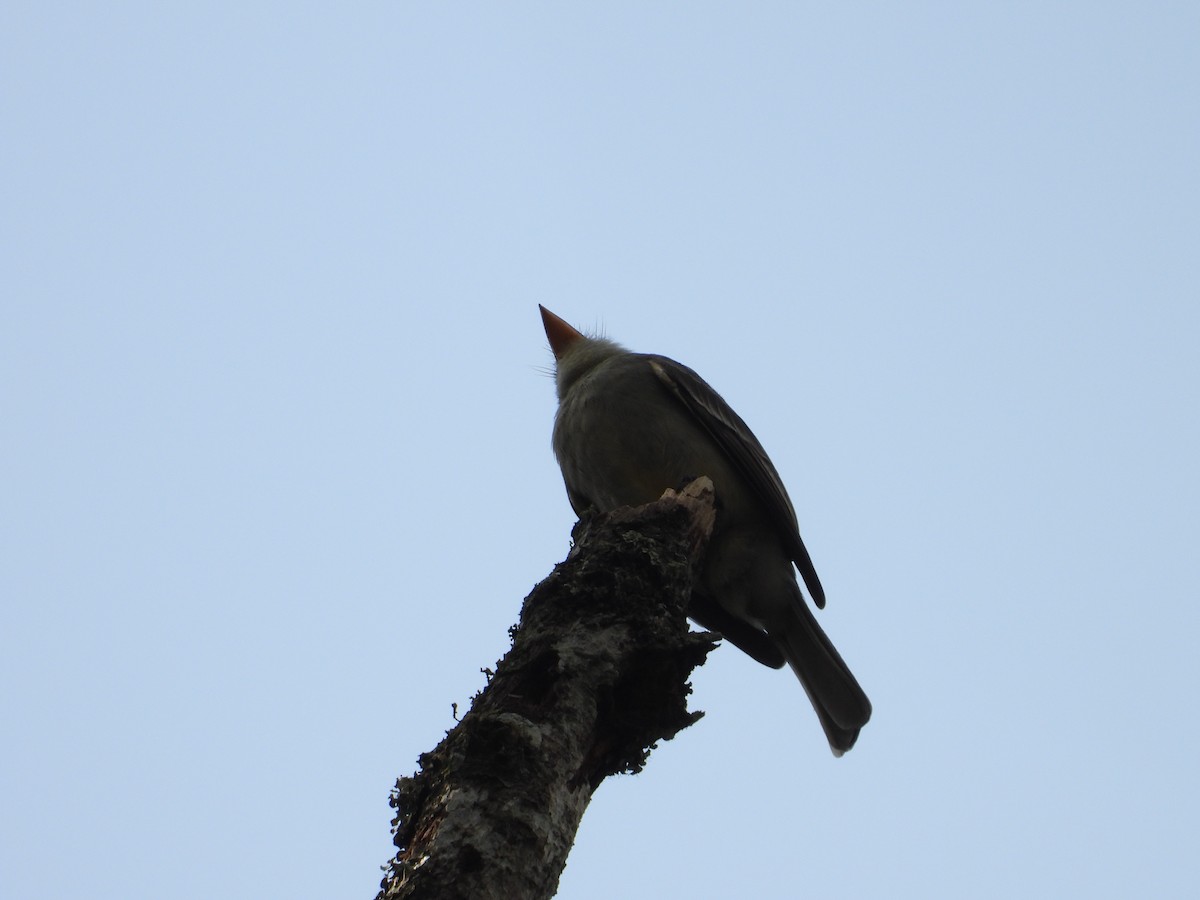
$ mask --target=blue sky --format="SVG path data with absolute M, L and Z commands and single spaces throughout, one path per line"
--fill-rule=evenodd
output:
M 796 681 L 723 647 L 696 676 L 694 703 L 707 717 L 654 754 L 644 775 L 606 781 L 594 797 L 562 881 L 560 897 L 1186 897 L 1198 878 L 1197 582 L 1200 343 L 1200 7 L 1186 3 L 950 4 L 93 4 L 12 2 L 0 14 L 0 462 L 1 888 L 22 897 L 371 897 L 390 851 L 388 788 L 438 741 L 502 652 L 523 596 L 565 556 L 572 517 L 548 443 L 555 402 L 537 304 L 634 348 L 673 356 L 701 372 L 756 430 L 788 485 L 830 602 L 821 619 L 873 700 L 876 714 L 853 752 L 835 761 Z

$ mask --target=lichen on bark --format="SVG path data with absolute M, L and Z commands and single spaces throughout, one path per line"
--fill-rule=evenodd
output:
M 658 741 L 670 739 L 703 715 L 687 709 L 690 673 L 715 645 L 715 635 L 689 631 L 686 616 L 693 580 L 712 526 L 712 488 L 707 479 L 697 479 L 681 493 L 670 492 L 654 504 L 584 519 L 576 526 L 571 554 L 525 598 L 510 648 L 467 713 L 434 750 L 420 756 L 418 773 L 398 780 L 391 799 L 397 854 L 387 865 L 378 900 L 410 897 L 515 900 L 553 896 L 584 811 L 596 787 L 607 775 L 640 771 Z

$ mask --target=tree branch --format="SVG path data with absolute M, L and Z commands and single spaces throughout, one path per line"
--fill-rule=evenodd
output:
M 581 819 L 595 788 L 609 774 L 640 771 L 657 741 L 671 738 L 703 715 L 687 711 L 688 676 L 714 646 L 716 635 L 691 633 L 685 620 L 693 579 L 713 524 L 712 484 L 701 477 L 680 494 L 670 491 L 655 503 L 582 520 L 575 528 L 576 543 L 566 560 L 525 599 L 518 625 L 511 630 L 513 645 L 469 711 L 435 750 L 419 757 L 420 772 L 398 780 L 391 799 L 397 853 L 386 868 L 377 900 L 459 898 L 509 900 L 552 897 Z

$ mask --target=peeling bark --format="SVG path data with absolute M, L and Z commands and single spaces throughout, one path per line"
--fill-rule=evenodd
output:
M 608 775 L 641 771 L 652 748 L 702 717 L 687 710 L 688 676 L 714 646 L 715 635 L 690 633 L 685 617 L 694 576 L 713 524 L 712 484 L 704 477 L 654 503 L 583 520 L 575 528 L 576 543 L 568 557 L 525 600 L 518 625 L 511 630 L 513 644 L 467 714 L 434 750 L 421 756 L 417 774 L 398 780 L 392 798 L 397 855 L 389 862 L 377 900 L 453 898 L 520 900 L 553 896 L 583 814 L 596 787 Z

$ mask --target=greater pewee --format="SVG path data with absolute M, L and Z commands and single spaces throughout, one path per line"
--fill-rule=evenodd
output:
M 611 340 L 584 335 L 544 307 L 539 307 L 556 363 L 557 408 L 552 443 L 576 514 L 649 503 L 689 479 L 706 474 L 714 483 L 717 520 L 688 614 L 704 628 L 716 631 L 759 662 L 776 669 L 788 662 L 805 689 L 836 757 L 852 747 L 872 711 L 869 700 L 808 607 L 795 576 L 797 567 L 816 607 L 824 608 L 826 598 L 800 534 L 793 506 L 773 464 L 746 424 L 702 378 L 689 368 L 663 356 L 631 353 Z

